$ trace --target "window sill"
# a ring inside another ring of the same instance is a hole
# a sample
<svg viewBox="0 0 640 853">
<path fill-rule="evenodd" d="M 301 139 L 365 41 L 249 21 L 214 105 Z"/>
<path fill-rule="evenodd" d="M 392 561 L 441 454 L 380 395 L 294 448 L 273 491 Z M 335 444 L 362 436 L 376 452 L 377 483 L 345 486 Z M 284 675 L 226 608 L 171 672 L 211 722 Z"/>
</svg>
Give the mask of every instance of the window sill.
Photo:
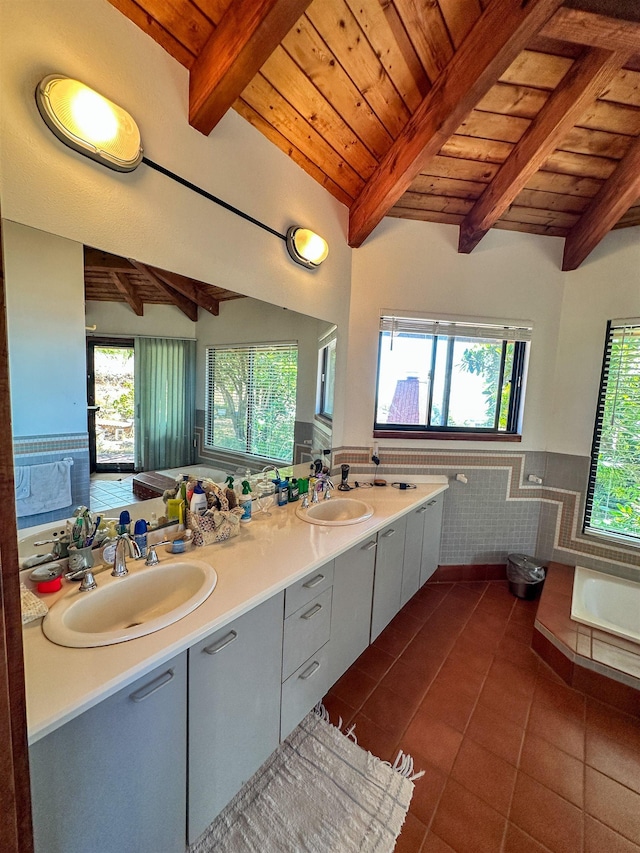
<svg viewBox="0 0 640 853">
<path fill-rule="evenodd" d="M 618 534 L 613 534 L 593 529 L 588 528 L 583 530 L 583 534 L 586 538 L 594 540 L 600 544 L 605 544 L 610 547 L 617 546 L 621 548 L 628 549 L 635 551 L 640 550 L 640 541 L 633 537 L 628 537 Z"/>
<path fill-rule="evenodd" d="M 414 440 L 440 440 L 494 442 L 521 442 L 523 437 L 519 434 L 505 433 L 496 433 L 433 431 L 376 430 L 373 430 L 373 438 L 405 439 Z"/>
</svg>

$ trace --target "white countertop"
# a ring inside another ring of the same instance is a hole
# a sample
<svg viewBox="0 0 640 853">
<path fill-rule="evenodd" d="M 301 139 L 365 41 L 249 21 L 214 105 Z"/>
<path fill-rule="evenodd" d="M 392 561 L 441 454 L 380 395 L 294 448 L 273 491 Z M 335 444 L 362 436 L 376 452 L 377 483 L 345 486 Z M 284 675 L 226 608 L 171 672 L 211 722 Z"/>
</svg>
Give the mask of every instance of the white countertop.
<svg viewBox="0 0 640 853">
<path fill-rule="evenodd" d="M 296 516 L 297 503 L 272 508 L 270 518 L 258 512 L 250 523 L 242 525 L 240 535 L 226 542 L 191 550 L 185 555 L 169 555 L 158 549 L 162 561 L 179 560 L 189 556 L 212 564 L 218 575 L 217 587 L 206 601 L 181 620 L 152 634 L 122 643 L 95 648 L 77 649 L 55 645 L 42 634 L 41 620 L 25 625 L 23 630 L 28 736 L 32 743 L 165 662 L 318 567 L 370 536 L 428 498 L 444 491 L 449 485 L 445 476 L 411 477 L 417 488 L 403 491 L 390 487 L 353 490 L 350 495 L 364 500 L 374 507 L 374 516 L 360 523 L 339 527 L 321 526 L 304 521 Z M 144 564 L 129 561 L 130 572 L 144 571 Z M 55 596 L 41 596 L 49 604 L 55 601 Z"/>
</svg>

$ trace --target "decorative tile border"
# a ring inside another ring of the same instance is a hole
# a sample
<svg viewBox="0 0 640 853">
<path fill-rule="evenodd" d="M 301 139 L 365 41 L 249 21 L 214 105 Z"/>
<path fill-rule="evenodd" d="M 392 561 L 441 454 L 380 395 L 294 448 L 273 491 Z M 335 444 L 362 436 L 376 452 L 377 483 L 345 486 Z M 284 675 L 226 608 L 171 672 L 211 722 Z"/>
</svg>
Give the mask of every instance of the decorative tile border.
<svg viewBox="0 0 640 853">
<path fill-rule="evenodd" d="M 40 455 L 50 453 L 79 452 L 88 452 L 89 446 L 88 433 L 76 433 L 74 434 L 58 434 L 42 436 L 28 436 L 15 438 L 13 442 L 13 449 L 14 457 L 26 457 L 32 455 Z"/>
<path fill-rule="evenodd" d="M 640 555 L 635 548 L 593 541 L 579 532 L 581 525 L 581 509 L 582 495 L 579 491 L 548 486 L 530 485 L 524 482 L 527 452 L 457 451 L 416 451 L 385 446 L 383 451 L 384 465 L 378 468 L 379 475 L 384 476 L 386 470 L 406 474 L 440 473 L 455 470 L 501 470 L 507 472 L 506 501 L 538 501 L 555 509 L 555 529 L 553 535 L 553 548 L 571 554 L 577 558 L 590 557 L 627 570 L 640 568 Z M 346 463 L 352 465 L 352 474 L 365 474 L 372 476 L 374 472 L 369 448 L 355 447 L 344 447 L 334 450 L 334 466 Z"/>
</svg>

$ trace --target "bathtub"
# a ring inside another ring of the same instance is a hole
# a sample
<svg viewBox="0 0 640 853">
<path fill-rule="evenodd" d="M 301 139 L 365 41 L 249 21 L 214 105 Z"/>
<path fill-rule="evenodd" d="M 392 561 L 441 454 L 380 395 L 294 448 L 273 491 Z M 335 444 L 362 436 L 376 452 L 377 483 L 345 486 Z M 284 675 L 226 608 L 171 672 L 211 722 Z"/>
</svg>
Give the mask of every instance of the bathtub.
<svg viewBox="0 0 640 853">
<path fill-rule="evenodd" d="M 581 623 L 633 641 L 640 644 L 640 583 L 623 579 L 582 567 L 576 567 L 574 577 L 571 618 Z"/>
<path fill-rule="evenodd" d="M 203 466 L 189 465 L 182 468 L 177 468 L 162 470 L 158 470 L 157 473 L 168 477 L 174 480 L 181 478 L 183 474 L 188 474 L 194 479 L 210 479 L 219 484 L 224 483 L 228 475 L 224 470 Z"/>
</svg>

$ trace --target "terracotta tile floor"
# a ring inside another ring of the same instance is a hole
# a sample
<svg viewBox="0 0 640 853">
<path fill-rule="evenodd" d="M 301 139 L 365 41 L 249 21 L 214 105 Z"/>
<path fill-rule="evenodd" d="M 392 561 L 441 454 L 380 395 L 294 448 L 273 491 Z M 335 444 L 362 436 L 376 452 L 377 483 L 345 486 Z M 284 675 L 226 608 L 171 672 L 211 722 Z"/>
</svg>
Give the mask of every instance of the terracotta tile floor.
<svg viewBox="0 0 640 853">
<path fill-rule="evenodd" d="M 505 582 L 426 584 L 329 692 L 324 701 L 333 722 L 354 723 L 359 745 L 392 762 L 400 748 L 414 756 L 415 768 L 424 770 L 426 775 L 417 781 L 410 811 L 395 850 L 404 853 L 640 853 L 640 719 L 623 714 L 566 686 L 529 647 L 537 603 L 513 599 Z"/>
</svg>

